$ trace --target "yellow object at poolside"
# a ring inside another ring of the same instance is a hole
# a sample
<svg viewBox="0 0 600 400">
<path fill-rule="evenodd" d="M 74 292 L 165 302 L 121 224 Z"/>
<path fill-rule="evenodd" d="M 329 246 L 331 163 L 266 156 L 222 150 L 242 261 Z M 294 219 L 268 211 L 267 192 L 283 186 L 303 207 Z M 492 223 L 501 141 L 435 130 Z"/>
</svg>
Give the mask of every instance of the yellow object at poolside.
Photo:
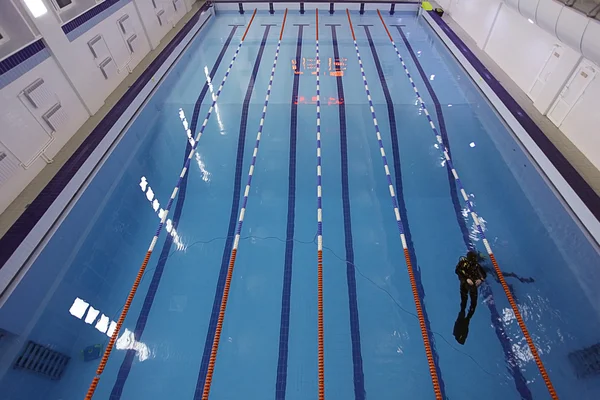
<svg viewBox="0 0 600 400">
<path fill-rule="evenodd" d="M 429 11 L 433 10 L 433 8 L 430 2 L 424 1 L 422 3 L 422 8 L 427 11 Z"/>
</svg>

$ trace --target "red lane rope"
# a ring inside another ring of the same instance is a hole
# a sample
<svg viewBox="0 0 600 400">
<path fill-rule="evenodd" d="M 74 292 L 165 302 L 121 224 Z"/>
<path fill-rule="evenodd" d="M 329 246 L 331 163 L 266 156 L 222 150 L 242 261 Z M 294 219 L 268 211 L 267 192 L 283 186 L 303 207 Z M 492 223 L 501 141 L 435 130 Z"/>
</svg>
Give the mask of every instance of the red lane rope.
<svg viewBox="0 0 600 400">
<path fill-rule="evenodd" d="M 231 284 L 241 232 L 246 211 L 246 206 L 250 190 L 251 181 L 255 168 L 255 163 L 263 128 L 269 97 L 272 87 L 276 64 L 279 54 L 281 43 L 281 39 L 279 39 L 271 72 L 264 106 L 257 135 L 253 160 L 250 165 L 248 176 L 248 182 L 246 186 L 242 208 L 240 208 L 237 231 L 232 250 L 220 307 L 218 318 L 206 375 L 203 391 L 202 400 L 208 400 L 210 392 L 222 330 Z M 283 33 L 283 29 L 287 12 L 287 8 L 284 17 L 280 38 Z"/>
<path fill-rule="evenodd" d="M 388 180 L 390 193 L 393 201 L 394 209 L 402 243 L 406 263 L 412 291 L 424 345 L 427 360 L 436 400 L 442 400 L 443 398 L 432 350 L 424 315 L 420 297 L 418 291 L 411 260 L 408 250 L 401 219 L 397 205 L 396 196 L 394 191 L 379 129 L 376 118 L 372 100 L 369 94 L 368 88 L 363 66 L 351 21 L 349 10 L 346 9 L 348 19 L 352 33 L 354 44 L 360 67 L 366 92 L 369 100 L 370 107 L 373 117 L 373 122 L 377 132 L 377 138 L 379 142 L 380 150 Z"/>
<path fill-rule="evenodd" d="M 551 396 L 553 400 L 558 400 L 558 396 L 555 390 L 535 345 L 521 315 L 516 302 L 511 293 L 500 268 L 489 244 L 480 226 L 479 218 L 469 203 L 464 190 L 458 178 L 458 174 L 454 168 L 447 149 L 443 148 L 444 156 L 450 166 L 452 166 L 452 171 L 463 195 L 463 197 L 474 221 L 479 228 L 479 232 L 493 265 L 502 287 L 513 311 L 518 324 L 524 336 L 537 366 Z M 391 41 L 409 79 L 413 82 L 406 66 L 392 37 L 379 10 L 377 10 L 380 19 Z M 419 99 L 427 117 L 429 118 L 429 114 L 425 105 L 417 91 L 416 87 L 413 83 L 417 95 Z M 442 143 L 441 139 L 438 134 L 433 121 L 430 120 L 431 127 L 438 138 L 438 143 Z"/>
<path fill-rule="evenodd" d="M 241 40 L 244 41 L 246 36 L 253 21 L 255 17 L 257 11 L 256 7 L 255 9 L 250 20 L 248 25 L 243 35 Z"/>
</svg>

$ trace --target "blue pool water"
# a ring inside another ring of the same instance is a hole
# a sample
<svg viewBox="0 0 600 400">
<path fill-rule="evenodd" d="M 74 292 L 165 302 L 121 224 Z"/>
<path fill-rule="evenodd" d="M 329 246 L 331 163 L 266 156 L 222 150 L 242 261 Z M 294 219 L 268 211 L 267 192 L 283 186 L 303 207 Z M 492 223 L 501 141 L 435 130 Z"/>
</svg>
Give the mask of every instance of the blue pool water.
<svg viewBox="0 0 600 400">
<path fill-rule="evenodd" d="M 82 399 L 98 367 L 98 354 L 88 346 L 106 346 L 112 323 L 119 315 L 159 221 L 157 212 L 166 205 L 190 148 L 180 116 L 180 109 L 197 133 L 244 32 L 251 16 L 222 12 L 199 33 L 121 139 L 0 312 L 0 392 L 3 399 Z M 447 137 L 454 165 L 484 224 L 486 234 L 560 398 L 596 399 L 600 394 L 598 370 L 586 376 L 579 352 L 600 342 L 600 297 L 593 284 L 599 280 L 600 255 L 510 132 L 424 20 L 412 13 L 383 17 L 435 123 Z M 330 399 L 434 398 L 421 332 L 378 143 L 347 19 L 344 13 L 320 15 L 322 170 L 324 269 L 325 395 Z M 256 161 L 210 394 L 213 399 L 313 399 L 318 393 L 317 356 L 316 135 L 315 14 L 288 15 Z M 176 237 L 162 232 L 96 392 L 97 399 L 201 399 L 226 272 L 283 16 L 258 12 L 216 104 L 169 215 Z M 397 197 L 443 395 L 455 399 L 541 399 L 550 397 L 502 288 L 491 273 L 481 290 L 465 345 L 458 344 L 452 332 L 460 307 L 459 283 L 453 268 L 471 245 L 485 252 L 458 190 L 449 175 L 431 129 L 377 14 L 351 15 Z M 59 380 L 12 367 L 29 340 L 71 357 Z M 158 200 L 156 212 L 150 200 Z"/>
</svg>

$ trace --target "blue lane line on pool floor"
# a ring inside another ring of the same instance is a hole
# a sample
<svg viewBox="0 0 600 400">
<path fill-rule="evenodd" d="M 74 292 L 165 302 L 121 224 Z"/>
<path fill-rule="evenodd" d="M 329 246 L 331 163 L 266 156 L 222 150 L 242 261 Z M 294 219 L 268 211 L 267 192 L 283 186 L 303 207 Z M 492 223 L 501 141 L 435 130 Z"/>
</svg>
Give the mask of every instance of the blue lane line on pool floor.
<svg viewBox="0 0 600 400">
<path fill-rule="evenodd" d="M 135 326 L 134 335 L 137 340 L 141 340 L 152 305 L 161 280 L 164 269 L 171 247 L 173 240 L 173 235 L 167 235 L 148 290 Z M 132 366 L 133 361 L 136 354 L 136 350 L 127 350 L 111 392 L 110 400 L 117 400 L 121 398 L 122 392 Z M 174 229 L 177 229 L 183 208 L 185 199 L 188 174 L 185 174 L 181 184 L 172 221 Z M 229 35 L 222 48 L 210 72 L 210 78 L 213 79 L 217 71 L 238 27 L 243 25 L 233 25 Z M 209 83 L 206 81 L 196 101 L 190 128 L 191 132 L 195 132 L 199 113 L 201 105 L 209 89 Z M 183 164 L 185 164 L 192 146 L 187 140 Z"/>
<path fill-rule="evenodd" d="M 290 313 L 292 278 L 292 270 L 294 243 L 296 187 L 296 158 L 298 105 L 297 100 L 299 85 L 300 74 L 294 74 L 291 101 L 290 142 L 289 156 L 287 224 L 285 254 L 282 295 L 279 347 L 275 396 L 276 400 L 283 400 L 286 396 L 288 358 Z M 298 33 L 296 51 L 296 65 L 301 66 L 301 55 L 303 27 L 310 24 L 295 24 L 298 28 Z"/>
<path fill-rule="evenodd" d="M 346 117 L 343 84 L 342 77 L 338 75 L 336 78 L 339 103 L 338 108 L 339 113 L 340 135 L 341 169 L 342 196 L 345 239 L 348 293 L 349 299 L 350 325 L 352 348 L 353 369 L 355 400 L 364 400 L 366 396 L 364 384 L 364 377 L 360 333 L 357 292 L 354 264 L 354 256 L 351 219 L 348 168 L 347 140 Z M 325 24 L 331 27 L 333 50 L 335 59 L 339 60 L 338 40 L 337 42 L 336 27 L 340 24 Z M 335 70 L 339 69 L 338 65 Z"/>
<path fill-rule="evenodd" d="M 404 223 L 404 232 L 410 257 L 413 263 L 414 276 L 417 284 L 418 292 L 422 302 L 425 300 L 425 292 L 421 277 L 421 272 L 413 242 L 403 191 L 402 170 L 394 107 L 393 101 L 388 87 L 378 54 L 369 29 L 369 25 L 357 25 L 364 27 L 365 31 L 383 91 L 387 106 L 394 167 L 395 176 L 396 198 L 401 219 Z M 446 399 L 446 392 L 441 370 L 439 366 L 439 355 L 436 348 L 435 337 L 431 332 L 430 321 L 427 313 L 425 303 L 422 308 L 427 330 L 430 332 L 430 343 L 437 372 L 442 396 Z"/>
<path fill-rule="evenodd" d="M 492 290 L 490 284 L 486 282 L 482 287 L 482 295 L 489 300 L 485 302 L 491 314 L 491 322 L 503 350 L 508 369 L 514 380 L 516 388 L 523 399 L 532 399 L 532 395 L 527 385 L 527 381 L 520 370 L 518 359 L 512 350 L 512 346 L 503 325 L 501 316 L 496 308 Z M 390 25 L 396 27 L 418 71 L 421 78 L 429 93 L 435 108 L 438 121 L 438 125 L 443 143 L 451 157 L 450 141 L 447 133 L 445 121 L 441 105 L 437 96 L 428 78 L 411 45 L 403 31 L 400 25 Z M 466 222 L 462 214 L 462 208 L 459 201 L 456 183 L 449 164 L 446 164 L 450 191 L 456 215 L 456 219 L 462 233 L 464 243 L 468 250 L 475 249 L 474 245 L 470 239 Z M 510 290 L 515 298 L 514 291 Z"/>
<path fill-rule="evenodd" d="M 264 32 L 255 61 L 243 103 L 241 117 L 237 151 L 232 203 L 230 217 L 226 242 L 224 248 L 220 270 L 216 288 L 212 310 L 203 353 L 194 396 L 195 400 L 199 400 L 202 396 L 215 334 L 216 330 L 221 302 L 223 295 L 230 257 L 233 246 L 236 224 L 237 214 L 239 209 L 242 173 L 249 106 L 253 90 L 270 29 L 274 24 L 266 24 Z"/>
</svg>

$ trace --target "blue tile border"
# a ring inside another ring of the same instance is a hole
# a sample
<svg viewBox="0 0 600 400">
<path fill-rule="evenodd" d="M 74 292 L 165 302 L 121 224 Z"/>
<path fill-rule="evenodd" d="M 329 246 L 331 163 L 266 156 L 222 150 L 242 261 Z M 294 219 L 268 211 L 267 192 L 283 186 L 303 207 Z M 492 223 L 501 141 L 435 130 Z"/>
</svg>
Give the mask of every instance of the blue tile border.
<svg viewBox="0 0 600 400">
<path fill-rule="evenodd" d="M 197 378 L 196 386 L 194 394 L 194 400 L 199 400 L 202 396 L 208 370 L 211 352 L 216 330 L 228 270 L 229 262 L 235 236 L 235 232 L 241 194 L 242 170 L 243 166 L 248 114 L 250 105 L 251 98 L 261 61 L 263 56 L 271 25 L 265 25 L 263 36 L 256 57 L 243 103 L 241 112 L 241 116 L 236 157 L 236 162 L 231 210 L 227 236 L 222 257 L 222 261 L 216 286 L 215 294 L 200 366 Z"/>
<path fill-rule="evenodd" d="M 36 53 L 8 71 L 0 75 L 0 89 L 1 89 L 13 82 L 29 71 L 31 70 L 51 56 L 50 51 L 45 47 L 40 51 Z"/>
<path fill-rule="evenodd" d="M 513 378 L 516 390 L 518 391 L 522 399 L 528 400 L 532 400 L 532 395 L 527 385 L 527 381 L 522 372 L 517 361 L 517 357 L 514 352 L 495 303 L 492 288 L 488 282 L 482 286 L 482 297 L 492 300 L 485 302 L 490 312 L 490 320 L 503 351 L 507 369 Z M 447 133 L 444 116 L 441 104 L 433 87 L 408 38 L 402 29 L 401 25 L 390 25 L 396 27 L 403 41 L 434 104 L 439 128 L 443 143 L 451 157 L 451 149 L 450 140 Z M 447 176 L 457 224 L 462 233 L 463 240 L 466 250 L 475 250 L 474 244 L 470 238 L 466 220 L 463 216 L 458 193 L 457 185 L 452 173 L 452 168 L 446 163 Z M 511 285 L 508 284 L 513 296 L 518 301 Z"/>
<path fill-rule="evenodd" d="M 105 1 L 93 7 L 87 11 L 62 25 L 62 29 L 69 41 L 73 41 L 80 36 L 112 14 L 131 2 L 133 0 L 105 0 Z"/>
<path fill-rule="evenodd" d="M 343 86 L 343 80 L 341 76 L 336 76 L 338 98 L 340 101 L 338 108 L 340 129 L 341 177 L 345 248 L 346 272 L 347 278 L 350 326 L 353 367 L 353 381 L 355 400 L 366 400 L 366 396 L 362 355 L 360 329 L 357 288 L 355 272 L 353 242 L 351 220 L 351 201 L 349 191 L 348 158 L 347 147 L 348 140 L 346 129 L 346 119 L 345 100 Z M 331 28 L 333 51 L 335 59 L 340 59 L 336 29 L 337 24 L 325 24 Z"/>
<path fill-rule="evenodd" d="M 46 47 L 42 39 L 40 39 L 33 42 L 22 49 L 0 61 L 0 75 L 7 72 L 18 65 L 42 50 Z"/>
<path fill-rule="evenodd" d="M 162 276 L 172 246 L 173 238 L 171 235 L 167 235 L 148 290 L 144 299 L 143 305 L 137 320 L 134 332 L 136 340 L 141 340 Z M 136 352 L 135 350 L 128 350 L 117 373 L 117 377 L 110 395 L 110 400 L 117 400 L 121 399 L 123 390 L 132 366 Z M 178 229 L 178 226 L 184 204 L 187 186 L 187 181 L 189 174 L 185 174 L 181 183 L 175 209 L 172 220 L 174 229 Z M 218 69 L 239 25 L 234 25 L 217 58 L 209 74 L 211 81 L 213 80 Z M 191 132 L 196 132 L 197 125 L 200 108 L 209 90 L 209 85 L 206 81 L 196 101 L 190 127 Z M 185 166 L 187 159 L 192 147 L 187 141 L 183 155 L 183 165 Z"/>
<path fill-rule="evenodd" d="M 0 269 L 4 268 L 10 258 L 57 198 L 114 125 L 161 66 L 197 23 L 202 12 L 208 10 L 211 5 L 207 2 L 196 12 L 181 30 L 146 69 L 102 120 L 63 166 L 0 240 Z"/>
<path fill-rule="evenodd" d="M 438 25 L 480 75 L 524 129 L 531 138 L 542 151 L 577 195 L 590 211 L 596 219 L 600 220 L 600 198 L 583 178 L 520 106 L 501 84 L 439 15 L 433 11 L 428 11 L 429 15 Z"/>
<path fill-rule="evenodd" d="M 20 50 L 0 61 L 0 89 L 7 85 L 31 69 L 50 56 L 50 55 L 42 39 L 38 39 Z"/>
<path fill-rule="evenodd" d="M 292 273 L 293 263 L 295 220 L 296 188 L 296 164 L 297 144 L 298 104 L 297 99 L 299 88 L 300 74 L 294 74 L 291 99 L 290 122 L 290 136 L 288 182 L 288 199 L 284 261 L 281 308 L 280 328 L 277 372 L 275 391 L 275 400 L 285 400 L 286 396 L 289 341 L 289 331 L 291 306 Z M 295 60 L 297 65 L 301 65 L 302 42 L 304 26 L 309 26 L 309 24 L 294 24 L 298 29 Z"/>
<path fill-rule="evenodd" d="M 412 235 L 403 188 L 403 182 L 402 167 L 398 131 L 398 123 L 396 119 L 393 101 L 377 51 L 376 46 L 371 35 L 369 28 L 370 25 L 358 24 L 364 28 L 367 39 L 375 65 L 386 102 L 390 129 L 391 149 L 392 149 L 394 172 L 394 180 L 398 205 L 398 209 L 401 221 L 404 221 L 404 232 L 408 249 L 413 265 L 415 281 L 420 299 L 422 303 L 422 310 L 431 345 L 432 355 L 435 363 L 435 367 L 439 380 L 440 390 L 444 399 L 447 398 L 446 394 L 445 384 L 439 364 L 439 354 L 436 346 L 435 337 L 431 329 L 431 324 L 425 303 L 426 294 L 421 277 L 421 271 L 416 252 Z"/>
</svg>

